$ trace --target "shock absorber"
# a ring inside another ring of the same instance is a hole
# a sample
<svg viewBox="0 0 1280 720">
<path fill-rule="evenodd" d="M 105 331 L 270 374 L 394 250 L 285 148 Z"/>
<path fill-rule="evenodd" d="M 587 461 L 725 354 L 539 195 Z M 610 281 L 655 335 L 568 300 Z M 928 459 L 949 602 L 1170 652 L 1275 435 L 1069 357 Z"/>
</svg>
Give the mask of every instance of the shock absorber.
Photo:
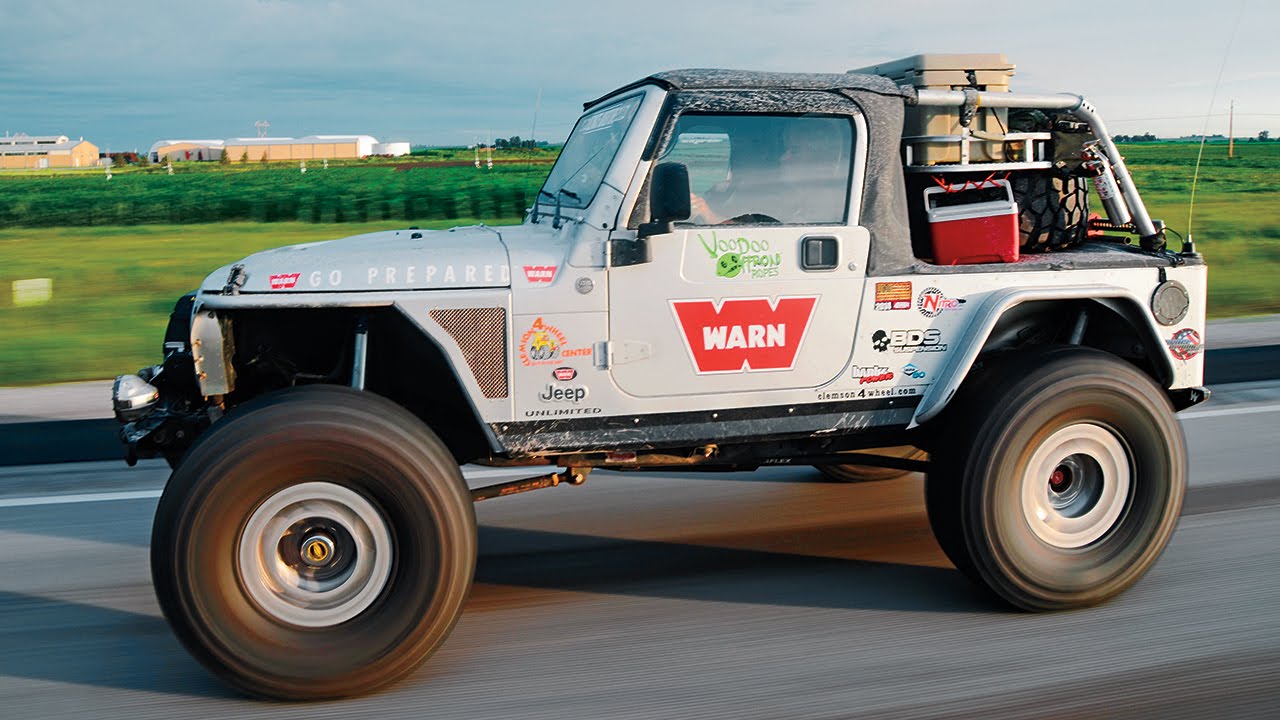
<svg viewBox="0 0 1280 720">
<path fill-rule="evenodd" d="M 1094 185 L 1106 209 L 1108 218 L 1113 225 L 1126 226 L 1131 222 L 1132 217 L 1120 191 L 1110 163 L 1095 143 L 1086 146 L 1082 153 L 1083 162 L 1079 171 L 1087 177 L 1091 177 Z"/>
</svg>

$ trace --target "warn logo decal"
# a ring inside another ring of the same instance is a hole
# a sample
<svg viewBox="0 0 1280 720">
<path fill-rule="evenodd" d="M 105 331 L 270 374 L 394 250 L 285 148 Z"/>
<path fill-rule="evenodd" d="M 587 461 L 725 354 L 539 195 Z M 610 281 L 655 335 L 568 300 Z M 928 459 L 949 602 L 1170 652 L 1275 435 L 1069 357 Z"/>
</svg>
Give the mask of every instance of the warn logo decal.
<svg viewBox="0 0 1280 720">
<path fill-rule="evenodd" d="M 269 277 L 269 287 L 273 290 L 291 289 L 295 287 L 300 277 L 300 273 L 288 273 L 286 274 L 271 274 Z"/>
<path fill-rule="evenodd" d="M 724 299 L 718 302 L 709 299 L 669 301 L 697 374 L 790 370 L 806 335 L 818 296 L 801 297 Z"/>
<path fill-rule="evenodd" d="M 541 266 L 526 265 L 522 267 L 529 283 L 553 283 L 557 268 L 555 265 Z"/>
</svg>

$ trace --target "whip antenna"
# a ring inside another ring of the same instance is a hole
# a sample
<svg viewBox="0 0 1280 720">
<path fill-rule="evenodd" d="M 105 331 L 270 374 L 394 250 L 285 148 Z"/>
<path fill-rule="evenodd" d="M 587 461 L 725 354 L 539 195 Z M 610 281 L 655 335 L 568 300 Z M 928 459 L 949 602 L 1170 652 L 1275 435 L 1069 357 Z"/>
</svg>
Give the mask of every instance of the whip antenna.
<svg viewBox="0 0 1280 720">
<path fill-rule="evenodd" d="M 1226 46 L 1205 119 L 1193 177 L 1188 214 L 1186 243 L 1193 245 L 1192 225 L 1195 197 L 1202 157 L 1207 138 L 1207 131 L 1216 98 L 1239 24 L 1243 16 L 1246 2 L 1241 0 L 1240 7 Z"/>
</svg>

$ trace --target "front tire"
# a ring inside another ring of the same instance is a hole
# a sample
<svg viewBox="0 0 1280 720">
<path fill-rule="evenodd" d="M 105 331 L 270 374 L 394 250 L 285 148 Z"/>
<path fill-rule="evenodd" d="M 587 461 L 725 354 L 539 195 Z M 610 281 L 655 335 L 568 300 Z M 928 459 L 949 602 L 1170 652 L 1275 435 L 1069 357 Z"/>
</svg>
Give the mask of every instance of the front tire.
<svg viewBox="0 0 1280 720">
<path fill-rule="evenodd" d="M 959 569 L 1012 605 L 1029 610 L 1063 609 L 1100 603 L 1130 587 L 1152 566 L 1170 539 L 1180 511 L 1186 483 L 1185 440 L 1167 397 L 1146 375 L 1132 365 L 1099 351 L 1075 347 L 1042 350 L 992 363 L 964 389 L 949 412 L 951 436 L 942 442 L 925 490 L 929 519 L 941 546 Z"/>
<path fill-rule="evenodd" d="M 364 693 L 409 674 L 446 639 L 461 612 L 473 578 L 477 546 L 474 508 L 456 462 L 435 435 L 411 414 L 383 397 L 339 387 L 313 386 L 275 393 L 218 424 L 197 442 L 170 479 L 157 508 L 152 540 L 152 574 L 158 600 L 177 636 L 198 660 L 233 686 L 253 695 L 292 700 L 326 699 Z"/>
</svg>

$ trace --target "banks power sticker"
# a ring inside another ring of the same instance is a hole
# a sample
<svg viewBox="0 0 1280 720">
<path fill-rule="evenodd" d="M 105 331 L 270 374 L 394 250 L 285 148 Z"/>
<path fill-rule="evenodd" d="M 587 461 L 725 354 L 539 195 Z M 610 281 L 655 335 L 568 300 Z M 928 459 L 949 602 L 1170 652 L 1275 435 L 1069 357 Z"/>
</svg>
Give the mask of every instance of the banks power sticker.
<svg viewBox="0 0 1280 720">
<path fill-rule="evenodd" d="M 269 287 L 273 290 L 291 289 L 295 287 L 302 273 L 287 273 L 285 274 L 273 274 L 269 275 Z"/>
<path fill-rule="evenodd" d="M 932 318 L 936 317 L 945 311 L 957 309 L 965 303 L 965 299 L 949 298 L 941 290 L 935 287 L 929 287 L 922 290 L 915 306 L 924 317 Z"/>
<path fill-rule="evenodd" d="M 1172 355 L 1179 360 L 1190 360 L 1202 352 L 1203 344 L 1201 337 L 1195 329 L 1185 328 L 1176 332 L 1173 337 L 1165 341 Z"/>
<path fill-rule="evenodd" d="M 557 268 L 553 265 L 525 265 L 523 268 L 526 279 L 529 283 L 550 283 L 554 281 Z"/>
<path fill-rule="evenodd" d="M 875 287 L 875 296 L 873 308 L 878 311 L 901 310 L 909 310 L 912 305 L 913 290 L 911 281 L 899 281 L 897 282 L 876 282 Z"/>
<path fill-rule="evenodd" d="M 562 358 L 571 357 L 586 357 L 592 354 L 592 348 L 569 348 L 564 334 L 555 326 L 543 322 L 542 318 L 538 317 L 527 331 L 522 334 L 519 344 L 519 358 L 523 366 L 533 366 L 559 364 Z"/>
<path fill-rule="evenodd" d="M 859 385 L 871 384 L 893 380 L 895 375 L 888 367 L 882 366 L 853 366 L 852 378 L 858 380 Z"/>
<path fill-rule="evenodd" d="M 733 373 L 791 370 L 808 329 L 819 296 L 793 296 L 776 298 L 734 298 L 717 301 L 709 299 L 669 301 L 689 355 L 698 374 Z"/>
</svg>

